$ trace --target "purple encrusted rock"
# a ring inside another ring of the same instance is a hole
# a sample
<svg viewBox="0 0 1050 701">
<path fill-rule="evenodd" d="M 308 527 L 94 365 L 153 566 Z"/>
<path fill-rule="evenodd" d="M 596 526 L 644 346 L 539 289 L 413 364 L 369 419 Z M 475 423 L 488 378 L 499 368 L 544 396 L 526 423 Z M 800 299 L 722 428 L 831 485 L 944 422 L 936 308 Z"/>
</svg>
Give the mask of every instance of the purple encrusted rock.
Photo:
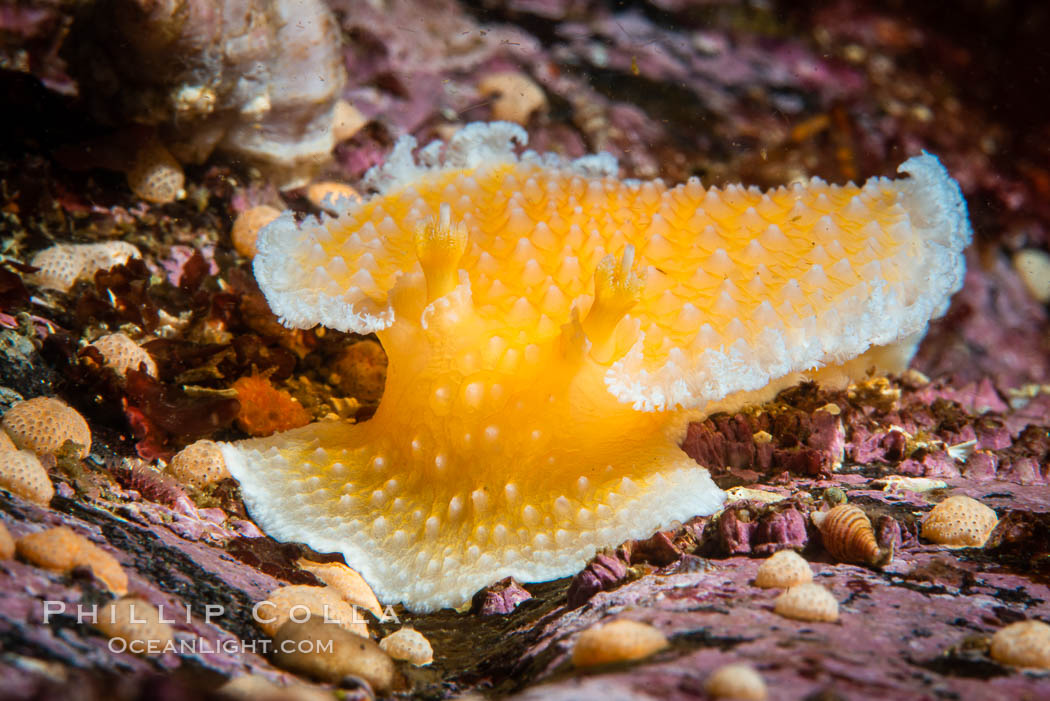
<svg viewBox="0 0 1050 701">
<path fill-rule="evenodd" d="M 895 519 L 888 515 L 882 515 L 876 520 L 875 527 L 876 539 L 880 547 L 885 548 L 892 547 L 895 552 L 898 551 L 903 543 L 903 537 L 900 523 Z"/>
<path fill-rule="evenodd" d="M 963 469 L 963 475 L 968 479 L 976 481 L 987 481 L 995 478 L 998 467 L 998 458 L 995 454 L 984 451 L 977 451 L 968 459 Z"/>
<path fill-rule="evenodd" d="M 729 555 L 750 553 L 752 536 L 759 525 L 751 519 L 751 514 L 748 508 L 749 502 L 743 501 L 727 506 L 718 520 L 717 531 L 717 536 L 722 552 Z"/>
<path fill-rule="evenodd" d="M 507 577 L 484 589 L 475 594 L 473 601 L 473 611 L 481 615 L 503 615 L 511 613 L 523 602 L 532 598 L 531 594 L 525 589 L 512 577 Z"/>
<path fill-rule="evenodd" d="M 581 606 L 598 592 L 612 589 L 622 582 L 627 573 L 627 564 L 615 556 L 599 552 L 583 570 L 575 575 L 570 583 L 567 593 L 567 602 L 570 608 Z"/>
<path fill-rule="evenodd" d="M 841 464 L 844 455 L 845 445 L 845 431 L 841 421 L 837 415 L 824 411 L 818 411 L 813 413 L 811 417 L 810 434 L 806 440 L 808 446 L 823 453 L 830 459 L 833 467 L 836 463 Z"/>
<path fill-rule="evenodd" d="M 673 541 L 669 532 L 659 531 L 648 539 L 635 541 L 631 545 L 629 558 L 631 564 L 647 563 L 659 567 L 665 567 L 681 559 L 683 552 Z"/>
<path fill-rule="evenodd" d="M 795 508 L 790 507 L 785 509 L 773 509 L 759 519 L 758 525 L 752 537 L 754 542 L 751 552 L 757 555 L 765 556 L 777 551 L 785 549 L 799 549 L 805 547 L 808 541 L 808 536 L 805 516 Z"/>
<path fill-rule="evenodd" d="M 1035 564 L 1040 560 L 1044 561 L 1050 554 L 1050 513 L 1037 513 L 1021 510 L 1011 510 L 1002 516 L 990 535 L 984 547 L 987 552 L 1002 555 L 1006 555 L 1030 561 Z"/>
</svg>

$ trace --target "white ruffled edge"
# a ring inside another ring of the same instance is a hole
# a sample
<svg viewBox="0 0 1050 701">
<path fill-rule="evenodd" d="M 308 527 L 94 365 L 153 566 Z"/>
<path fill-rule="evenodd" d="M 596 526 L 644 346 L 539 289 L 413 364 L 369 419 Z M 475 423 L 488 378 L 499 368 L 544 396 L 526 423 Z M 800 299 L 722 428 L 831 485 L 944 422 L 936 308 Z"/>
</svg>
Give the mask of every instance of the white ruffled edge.
<svg viewBox="0 0 1050 701">
<path fill-rule="evenodd" d="M 945 313 L 951 297 L 962 285 L 965 269 L 963 250 L 973 238 L 965 202 L 959 187 L 936 157 L 926 152 L 903 163 L 897 170 L 912 177 L 902 185 L 902 203 L 916 231 L 916 241 L 921 247 L 917 257 L 925 262 L 924 277 L 927 286 L 910 305 L 882 283 L 869 292 L 844 296 L 838 305 L 822 315 L 819 320 L 811 317 L 803 327 L 791 329 L 768 329 L 754 348 L 741 339 L 727 347 L 709 348 L 691 358 L 679 349 L 672 351 L 663 366 L 653 370 L 647 369 L 642 350 L 644 338 L 640 337 L 627 355 L 614 363 L 605 375 L 607 387 L 614 396 L 638 410 L 657 411 L 672 408 L 696 409 L 734 393 L 757 390 L 788 374 L 840 363 L 866 352 L 871 347 L 893 344 L 923 331 L 930 320 Z"/>
<path fill-rule="evenodd" d="M 256 278 L 271 308 L 284 325 L 294 328 L 311 328 L 318 324 L 340 331 L 368 334 L 390 327 L 395 318 L 394 310 L 389 304 L 375 301 L 354 288 L 338 295 L 326 293 L 316 266 L 303 263 L 310 258 L 308 248 L 315 245 L 319 233 L 332 222 L 354 211 L 364 203 L 343 201 L 338 202 L 338 216 L 308 217 L 300 223 L 287 211 L 260 231 L 253 267 Z M 617 161 L 612 155 L 605 153 L 568 160 L 554 154 L 538 154 L 529 150 L 517 156 L 517 150 L 528 144 L 528 133 L 520 126 L 508 122 L 469 123 L 457 131 L 448 142 L 434 141 L 416 152 L 417 140 L 410 135 L 400 136 L 385 162 L 370 169 L 363 178 L 363 187 L 378 196 L 416 183 L 419 179 L 451 170 L 469 170 L 499 162 L 528 162 L 540 164 L 547 168 L 571 171 L 588 178 L 615 176 L 618 171 Z"/>
</svg>

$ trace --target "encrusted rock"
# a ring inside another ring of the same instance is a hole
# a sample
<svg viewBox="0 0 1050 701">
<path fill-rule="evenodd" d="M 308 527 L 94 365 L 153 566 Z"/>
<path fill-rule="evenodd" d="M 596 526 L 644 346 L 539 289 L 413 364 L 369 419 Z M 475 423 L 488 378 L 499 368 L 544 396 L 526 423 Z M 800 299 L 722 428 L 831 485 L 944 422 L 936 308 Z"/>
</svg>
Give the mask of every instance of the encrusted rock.
<svg viewBox="0 0 1050 701">
<path fill-rule="evenodd" d="M 532 594 L 525 589 L 515 580 L 511 577 L 507 577 L 475 594 L 472 602 L 473 610 L 482 615 L 499 615 L 508 614 L 515 610 L 521 603 L 532 598 Z"/>
<path fill-rule="evenodd" d="M 622 662 L 642 659 L 667 647 L 669 643 L 665 635 L 653 626 L 644 623 L 628 620 L 618 620 L 610 623 L 596 625 L 582 632 L 577 639 L 572 652 L 572 662 L 577 667 L 587 667 L 615 662 Z"/>
<path fill-rule="evenodd" d="M 583 570 L 575 575 L 571 581 L 567 593 L 567 602 L 570 607 L 576 607 L 583 604 L 599 591 L 612 589 L 620 584 L 626 576 L 628 565 L 614 555 L 598 553 Z"/>
</svg>

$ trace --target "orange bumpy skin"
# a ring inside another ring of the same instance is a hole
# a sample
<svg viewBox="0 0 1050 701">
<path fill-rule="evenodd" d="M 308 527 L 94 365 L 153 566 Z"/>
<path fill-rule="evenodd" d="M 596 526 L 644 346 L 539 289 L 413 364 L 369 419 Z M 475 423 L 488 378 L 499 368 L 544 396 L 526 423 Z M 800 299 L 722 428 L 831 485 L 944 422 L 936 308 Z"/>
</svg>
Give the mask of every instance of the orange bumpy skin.
<svg viewBox="0 0 1050 701">
<path fill-rule="evenodd" d="M 925 154 L 902 165 L 908 180 L 873 179 L 863 186 L 830 186 L 819 180 L 763 193 L 754 188 L 705 189 L 695 180 L 670 189 L 661 182 L 620 181 L 610 155 L 590 156 L 574 161 L 513 151 L 527 136 L 515 124 L 497 123 L 464 126 L 446 146 L 434 143 L 413 156 L 414 140 L 405 137 L 365 184 L 380 193 L 339 213 L 297 223 L 288 212 L 262 231 L 254 270 L 271 306 L 287 325 L 377 334 L 390 359 L 386 388 L 374 418 L 358 425 L 326 420 L 267 438 L 223 445 L 224 456 L 253 516 L 272 536 L 342 553 L 383 599 L 423 611 L 465 602 L 475 590 L 506 576 L 532 582 L 564 576 L 580 568 L 596 550 L 718 508 L 724 495 L 678 447 L 690 418 L 763 399 L 807 376 L 839 384 L 875 368 L 902 370 L 930 318 L 942 314 L 964 275 L 963 249 L 972 235 L 959 189 L 934 157 Z"/>
</svg>

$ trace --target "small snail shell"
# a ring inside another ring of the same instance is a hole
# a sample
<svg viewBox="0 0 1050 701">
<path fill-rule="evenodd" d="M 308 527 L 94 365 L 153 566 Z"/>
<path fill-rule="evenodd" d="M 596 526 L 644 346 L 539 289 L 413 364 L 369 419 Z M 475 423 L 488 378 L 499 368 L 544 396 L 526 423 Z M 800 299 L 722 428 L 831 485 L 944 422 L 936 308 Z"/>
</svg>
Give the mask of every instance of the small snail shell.
<svg viewBox="0 0 1050 701">
<path fill-rule="evenodd" d="M 893 546 L 882 548 L 877 541 L 870 521 L 867 516 L 859 507 L 849 504 L 841 504 L 826 512 L 816 512 L 811 516 L 821 533 L 826 550 L 839 561 L 861 564 L 879 568 L 890 562 L 893 556 Z"/>
</svg>

